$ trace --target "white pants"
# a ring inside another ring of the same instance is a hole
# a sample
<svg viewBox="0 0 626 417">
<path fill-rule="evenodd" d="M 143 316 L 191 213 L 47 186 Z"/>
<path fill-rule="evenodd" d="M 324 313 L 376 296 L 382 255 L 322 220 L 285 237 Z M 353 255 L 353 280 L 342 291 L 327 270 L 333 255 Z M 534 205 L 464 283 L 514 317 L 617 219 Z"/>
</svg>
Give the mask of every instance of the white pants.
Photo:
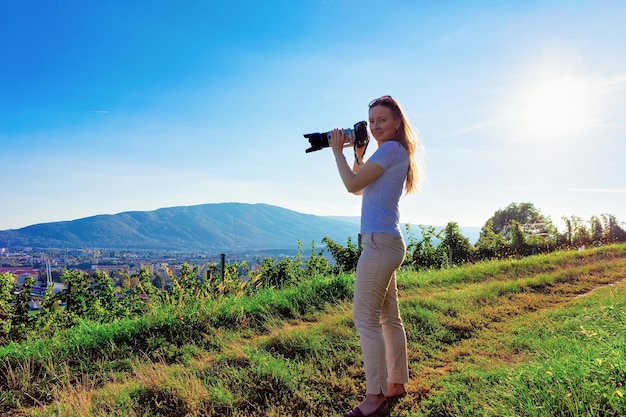
<svg viewBox="0 0 626 417">
<path fill-rule="evenodd" d="M 366 394 L 387 394 L 387 383 L 407 384 L 409 379 L 408 363 L 406 345 L 406 336 L 399 310 L 396 279 L 396 271 L 402 264 L 406 251 L 405 241 L 402 237 L 380 232 L 360 235 L 363 249 L 357 264 L 353 311 L 354 323 L 359 334 L 366 377 Z"/>
</svg>

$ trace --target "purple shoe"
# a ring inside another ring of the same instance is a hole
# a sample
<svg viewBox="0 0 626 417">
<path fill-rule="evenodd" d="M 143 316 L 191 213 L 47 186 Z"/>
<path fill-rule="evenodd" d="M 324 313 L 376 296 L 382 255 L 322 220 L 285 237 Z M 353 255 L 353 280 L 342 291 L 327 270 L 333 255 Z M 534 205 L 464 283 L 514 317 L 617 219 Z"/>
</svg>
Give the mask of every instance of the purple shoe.
<svg viewBox="0 0 626 417">
<path fill-rule="evenodd" d="M 373 413 L 366 415 L 362 412 L 358 406 L 349 412 L 344 414 L 344 417 L 375 417 L 380 416 L 383 412 L 387 410 L 388 406 L 388 404 L 387 400 L 384 400 L 381 404 Z"/>
</svg>

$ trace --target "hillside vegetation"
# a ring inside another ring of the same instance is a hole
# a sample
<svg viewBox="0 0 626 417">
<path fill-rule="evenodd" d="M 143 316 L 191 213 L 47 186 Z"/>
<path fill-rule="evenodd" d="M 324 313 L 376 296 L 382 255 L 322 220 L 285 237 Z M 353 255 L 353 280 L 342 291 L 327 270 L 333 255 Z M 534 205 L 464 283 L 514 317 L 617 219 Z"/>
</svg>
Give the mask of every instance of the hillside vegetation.
<svg viewBox="0 0 626 417">
<path fill-rule="evenodd" d="M 340 415 L 360 401 L 365 389 L 360 350 L 350 311 L 354 274 L 318 275 L 281 289 L 263 288 L 253 293 L 235 293 L 214 297 L 198 292 L 194 296 L 169 297 L 140 316 L 106 323 L 83 321 L 48 338 L 34 338 L 0 347 L 0 414 L 10 416 L 278 416 Z M 626 416 L 626 280 L 626 243 L 578 251 L 562 251 L 519 259 L 486 261 L 460 267 L 418 272 L 409 267 L 398 275 L 401 307 L 407 331 L 412 379 L 408 386 L 409 395 L 392 406 L 391 416 Z"/>
</svg>

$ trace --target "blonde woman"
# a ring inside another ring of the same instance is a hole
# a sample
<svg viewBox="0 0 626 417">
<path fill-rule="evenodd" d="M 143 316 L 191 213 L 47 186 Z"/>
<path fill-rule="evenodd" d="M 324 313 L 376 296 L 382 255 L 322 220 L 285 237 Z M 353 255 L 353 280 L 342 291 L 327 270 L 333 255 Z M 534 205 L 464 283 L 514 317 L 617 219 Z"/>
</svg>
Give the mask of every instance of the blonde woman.
<svg viewBox="0 0 626 417">
<path fill-rule="evenodd" d="M 345 130 L 339 129 L 331 130 L 330 143 L 341 179 L 348 192 L 362 196 L 360 236 L 363 249 L 357 265 L 354 295 L 353 314 L 355 325 L 359 334 L 366 378 L 366 394 L 364 400 L 343 417 L 363 417 L 379 415 L 387 409 L 391 399 L 396 399 L 406 394 L 405 386 L 408 382 L 409 376 L 405 331 L 399 311 L 396 272 L 404 260 L 406 248 L 400 227 L 399 200 L 403 192 L 412 193 L 417 189 L 418 173 L 416 155 L 421 146 L 399 103 L 390 96 L 384 96 L 369 102 L 369 128 L 379 147 L 367 161 L 362 161 L 366 147 L 355 149 L 355 160 L 351 168 L 344 155 Z"/>
</svg>

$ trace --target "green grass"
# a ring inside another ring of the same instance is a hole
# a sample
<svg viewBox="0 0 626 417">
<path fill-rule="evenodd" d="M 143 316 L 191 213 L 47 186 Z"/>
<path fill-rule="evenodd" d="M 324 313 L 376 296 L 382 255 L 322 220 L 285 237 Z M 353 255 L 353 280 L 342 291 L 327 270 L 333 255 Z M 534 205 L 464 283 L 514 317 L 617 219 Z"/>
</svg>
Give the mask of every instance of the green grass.
<svg viewBox="0 0 626 417">
<path fill-rule="evenodd" d="M 626 339 L 623 334 L 626 327 L 626 286 L 623 282 L 618 286 L 602 288 L 583 298 L 576 299 L 554 309 L 543 309 L 530 314 L 516 317 L 507 324 L 480 331 L 475 340 L 458 347 L 464 354 L 457 357 L 452 371 L 437 381 L 435 392 L 421 403 L 419 413 L 406 415 L 450 416 L 626 416 Z M 500 339 L 499 349 L 484 350 L 486 346 L 497 347 Z M 507 329 L 507 334 L 489 334 Z M 489 338 L 491 342 L 483 346 Z"/>
<path fill-rule="evenodd" d="M 626 299 L 622 288 L 606 288 L 572 305 L 559 310 L 546 312 L 539 317 L 544 326 L 524 325 L 516 332 L 514 342 L 530 347 L 538 357 L 534 364 L 508 376 L 506 382 L 512 394 L 510 401 L 513 408 L 530 416 L 546 415 L 535 412 L 529 413 L 524 410 L 544 410 L 552 415 L 575 416 L 593 415 L 620 416 L 626 415 Z M 524 396 L 526 401 L 520 401 Z"/>
<path fill-rule="evenodd" d="M 352 274 L 335 277 L 317 277 L 285 290 L 263 290 L 251 297 L 227 297 L 217 300 L 185 300 L 157 307 L 141 318 L 98 325 L 86 322 L 50 338 L 0 347 L 0 411 L 1 415 L 43 416 L 280 416 L 339 415 L 360 401 L 365 386 L 358 339 L 351 320 Z M 496 261 L 438 271 L 400 272 L 401 309 L 407 332 L 412 379 L 407 388 L 411 393 L 392 408 L 392 416 L 626 416 L 626 245 L 615 245 L 579 252 L 562 252 L 516 260 Z"/>
</svg>

